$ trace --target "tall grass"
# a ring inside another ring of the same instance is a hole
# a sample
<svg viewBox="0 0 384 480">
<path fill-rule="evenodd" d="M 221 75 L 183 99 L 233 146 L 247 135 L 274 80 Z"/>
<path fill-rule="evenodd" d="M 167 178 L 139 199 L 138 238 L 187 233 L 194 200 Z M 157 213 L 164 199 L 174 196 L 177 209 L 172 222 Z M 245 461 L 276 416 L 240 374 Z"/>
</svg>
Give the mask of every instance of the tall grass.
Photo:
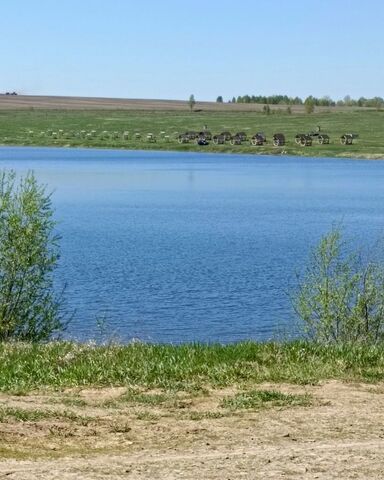
<svg viewBox="0 0 384 480">
<path fill-rule="evenodd" d="M 65 342 L 54 342 L 46 344 L 0 343 L 0 391 L 28 391 L 38 389 L 95 386 L 136 386 L 180 390 L 200 389 L 208 386 L 213 388 L 234 385 L 266 382 L 315 383 L 327 379 L 374 381 L 384 380 L 384 345 L 365 346 L 361 345 L 323 345 L 298 341 L 289 343 L 266 343 L 246 342 L 229 345 L 207 345 L 193 344 L 177 346 L 142 344 L 98 346 Z"/>
</svg>

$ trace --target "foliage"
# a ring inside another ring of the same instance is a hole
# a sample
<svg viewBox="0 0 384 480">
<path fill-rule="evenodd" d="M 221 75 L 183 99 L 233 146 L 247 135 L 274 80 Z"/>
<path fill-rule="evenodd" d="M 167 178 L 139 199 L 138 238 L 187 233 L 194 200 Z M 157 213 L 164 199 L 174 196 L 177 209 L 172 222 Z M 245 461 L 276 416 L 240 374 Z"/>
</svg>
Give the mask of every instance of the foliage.
<svg viewBox="0 0 384 480">
<path fill-rule="evenodd" d="M 189 106 L 191 111 L 192 111 L 196 103 L 195 98 L 193 94 L 191 94 L 189 98 L 188 103 Z"/>
<path fill-rule="evenodd" d="M 337 342 L 362 342 L 371 343 L 381 341 L 384 337 L 384 269 L 382 265 L 375 263 L 368 263 L 364 264 L 356 254 L 347 255 L 345 251 L 345 245 L 342 241 L 340 229 L 334 228 L 331 232 L 324 236 L 312 253 L 310 263 L 306 271 L 305 277 L 294 300 L 294 305 L 297 313 L 302 320 L 305 332 L 310 338 L 324 343 Z"/>
<path fill-rule="evenodd" d="M 319 98 L 312 96 L 309 97 L 315 106 L 332 107 L 336 106 L 363 107 L 371 107 L 379 109 L 384 108 L 384 99 L 381 97 L 377 97 L 369 98 L 361 97 L 358 99 L 352 99 L 348 94 L 342 99 L 336 101 L 327 96 Z M 299 97 L 290 97 L 286 95 L 276 95 L 266 96 L 260 95 L 256 96 L 246 94 L 248 95 L 239 96 L 234 100 L 238 103 L 252 103 L 261 104 L 284 105 L 301 105 L 305 102 Z"/>
<path fill-rule="evenodd" d="M 222 96 L 218 96 L 216 100 L 217 103 L 223 103 L 223 97 Z"/>
<path fill-rule="evenodd" d="M 315 102 L 312 96 L 306 98 L 304 103 L 305 111 L 308 114 L 312 114 L 315 110 Z"/>
<path fill-rule="evenodd" d="M 263 113 L 267 114 L 265 115 L 270 115 L 271 111 L 270 106 L 268 105 L 264 105 L 263 108 Z"/>
<path fill-rule="evenodd" d="M 0 340 L 16 339 L 37 341 L 49 338 L 53 333 L 61 330 L 64 325 L 60 317 L 60 301 L 53 292 L 53 281 L 52 274 L 59 258 L 58 243 L 59 237 L 53 233 L 55 223 L 51 206 L 50 196 L 46 194 L 44 188 L 38 185 L 33 174 L 29 174 L 17 184 L 14 172 L 1 172 L 0 177 Z"/>
<path fill-rule="evenodd" d="M 304 102 L 298 97 L 289 97 L 286 95 L 278 95 L 266 96 L 260 95 L 256 96 L 245 95 L 243 96 L 238 96 L 236 100 L 237 103 L 252 103 L 261 104 L 284 105 L 300 105 Z"/>
</svg>

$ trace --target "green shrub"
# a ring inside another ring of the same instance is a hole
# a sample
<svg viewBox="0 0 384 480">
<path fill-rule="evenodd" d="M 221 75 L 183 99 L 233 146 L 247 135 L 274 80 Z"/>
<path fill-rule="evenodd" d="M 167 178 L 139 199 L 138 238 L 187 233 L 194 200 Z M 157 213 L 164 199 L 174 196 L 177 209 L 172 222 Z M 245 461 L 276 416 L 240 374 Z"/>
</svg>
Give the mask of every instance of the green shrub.
<svg viewBox="0 0 384 480">
<path fill-rule="evenodd" d="M 267 115 L 270 115 L 271 111 L 271 109 L 269 105 L 264 105 L 263 108 L 263 113 Z"/>
<path fill-rule="evenodd" d="M 53 293 L 53 273 L 59 257 L 58 237 L 54 232 L 55 225 L 50 196 L 45 193 L 44 187 L 38 185 L 32 172 L 16 183 L 15 172 L 0 172 L 0 342 L 12 339 L 38 341 L 48 339 L 53 333 L 64 329 L 64 323 L 61 317 L 61 300 Z"/>
<path fill-rule="evenodd" d="M 345 244 L 342 240 L 340 229 L 332 229 L 330 233 L 324 236 L 313 252 L 303 280 L 294 299 L 294 307 L 301 320 L 306 334 L 312 339 L 322 342 L 359 342 L 372 343 L 384 339 L 384 267 L 378 263 L 368 263 L 364 264 L 356 253 L 347 254 Z"/>
<path fill-rule="evenodd" d="M 305 111 L 307 114 L 311 114 L 314 113 L 315 109 L 315 101 L 313 97 L 311 96 L 310 96 L 305 99 L 304 104 Z"/>
</svg>

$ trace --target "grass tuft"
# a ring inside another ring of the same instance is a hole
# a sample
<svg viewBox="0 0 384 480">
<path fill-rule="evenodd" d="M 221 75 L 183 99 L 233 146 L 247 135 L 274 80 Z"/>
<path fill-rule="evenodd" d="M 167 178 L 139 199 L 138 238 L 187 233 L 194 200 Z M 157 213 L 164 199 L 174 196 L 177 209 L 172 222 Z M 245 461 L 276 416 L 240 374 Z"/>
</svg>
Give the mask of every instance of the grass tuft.
<svg viewBox="0 0 384 480">
<path fill-rule="evenodd" d="M 84 426 L 87 426 L 92 419 L 89 417 L 79 415 L 71 411 L 42 410 L 40 409 L 24 409 L 16 407 L 2 406 L 0 408 L 0 424 L 11 420 L 19 422 L 37 422 L 41 420 L 49 419 L 68 420 Z"/>
<path fill-rule="evenodd" d="M 217 419 L 222 418 L 226 415 L 222 412 L 212 411 L 198 412 L 200 411 L 191 411 L 189 417 L 190 419 L 195 421 L 199 421 L 207 419 Z"/>
<path fill-rule="evenodd" d="M 156 414 L 152 412 L 148 411 L 141 411 L 136 414 L 136 418 L 139 420 L 148 421 L 155 422 L 153 421 L 158 421 L 160 417 Z"/>
<path fill-rule="evenodd" d="M 255 409 L 275 407 L 309 406 L 311 402 L 309 395 L 298 395 L 286 394 L 278 391 L 262 390 L 253 390 L 251 391 L 242 392 L 230 397 L 224 398 L 220 405 L 223 408 L 232 410 L 247 409 Z"/>
</svg>

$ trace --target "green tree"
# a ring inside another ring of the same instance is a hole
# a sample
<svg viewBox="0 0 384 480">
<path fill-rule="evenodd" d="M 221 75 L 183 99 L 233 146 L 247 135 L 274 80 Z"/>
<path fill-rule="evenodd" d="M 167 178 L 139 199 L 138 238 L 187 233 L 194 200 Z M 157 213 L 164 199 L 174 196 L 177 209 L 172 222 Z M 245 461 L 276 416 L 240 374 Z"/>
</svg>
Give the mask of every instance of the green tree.
<svg viewBox="0 0 384 480">
<path fill-rule="evenodd" d="M 53 291 L 53 273 L 59 258 L 58 236 L 54 232 L 55 222 L 53 218 L 50 195 L 46 195 L 44 187 L 38 185 L 32 172 L 17 182 L 14 172 L 0 172 L 0 342 L 12 339 L 35 341 L 46 340 L 55 333 L 61 331 L 65 326 L 61 313 L 62 305 L 61 299 Z"/>
<path fill-rule="evenodd" d="M 315 101 L 313 97 L 311 96 L 310 96 L 306 98 L 304 102 L 305 111 L 307 114 L 311 114 L 314 112 L 315 108 Z"/>
<path fill-rule="evenodd" d="M 303 279 L 294 298 L 294 308 L 301 320 L 304 331 L 311 339 L 326 343 L 341 342 L 361 342 L 372 343 L 383 339 L 384 333 L 384 270 L 381 264 L 369 262 L 364 264 L 356 253 L 346 253 L 346 245 L 342 240 L 340 229 L 335 228 L 322 238 L 318 245 L 312 252 L 310 260 Z"/>
<path fill-rule="evenodd" d="M 270 115 L 271 111 L 271 109 L 269 105 L 264 105 L 263 108 L 263 113 L 267 115 Z"/>
<path fill-rule="evenodd" d="M 189 106 L 191 111 L 192 111 L 196 103 L 195 98 L 193 94 L 191 94 L 189 98 L 188 103 Z"/>
<path fill-rule="evenodd" d="M 223 103 L 223 97 L 222 96 L 218 96 L 216 100 L 217 103 Z"/>
</svg>

